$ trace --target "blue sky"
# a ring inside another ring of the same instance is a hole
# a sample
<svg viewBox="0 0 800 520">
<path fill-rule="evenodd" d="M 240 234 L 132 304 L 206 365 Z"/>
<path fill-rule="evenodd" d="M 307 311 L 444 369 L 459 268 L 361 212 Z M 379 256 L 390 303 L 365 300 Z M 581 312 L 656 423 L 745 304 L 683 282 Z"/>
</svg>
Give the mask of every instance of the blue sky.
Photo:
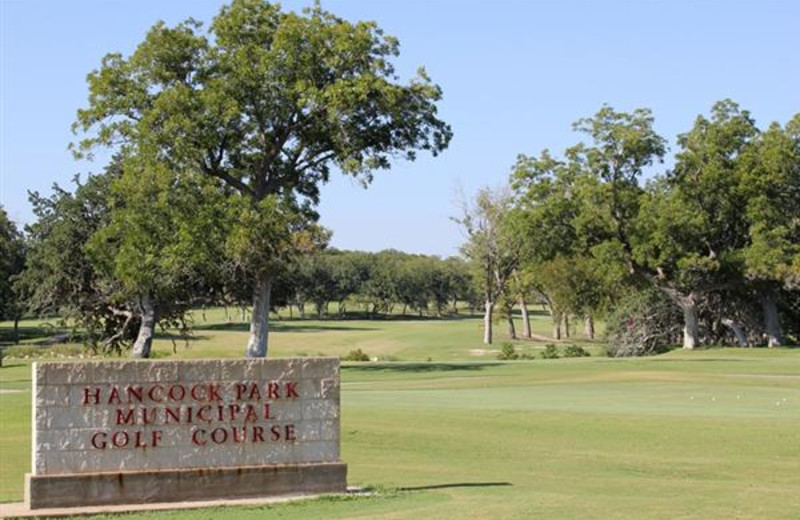
<svg viewBox="0 0 800 520">
<path fill-rule="evenodd" d="M 774 120 L 784 123 L 800 110 L 800 1 L 620 1 L 322 0 L 323 7 L 347 19 L 372 19 L 402 43 L 397 70 L 407 78 L 421 64 L 445 91 L 439 114 L 452 125 L 455 135 L 449 149 L 436 160 L 422 155 L 415 163 L 397 163 L 390 173 L 380 172 L 368 190 L 341 176 L 322 189 L 321 222 L 334 231 L 333 246 L 349 249 L 378 250 L 388 248 L 446 256 L 456 253 L 463 238 L 449 217 L 458 213 L 459 191 L 468 197 L 483 185 L 502 185 L 518 153 L 536 153 L 543 148 L 559 151 L 579 139 L 571 130 L 571 122 L 595 112 L 604 102 L 624 111 L 643 106 L 653 109 L 657 130 L 673 143 L 675 134 L 688 130 L 697 114 L 707 113 L 714 101 L 730 97 L 752 112 L 762 128 Z M 131 52 L 151 25 L 161 18 L 171 25 L 189 16 L 208 22 L 223 2 L 216 0 L 0 0 L 1 13 L 0 202 L 16 222 L 32 221 L 27 189 L 48 193 L 54 181 L 67 187 L 75 174 L 101 170 L 102 164 L 75 162 L 65 148 L 74 139 L 69 129 L 76 110 L 86 104 L 86 74 L 99 65 L 101 57 L 111 51 Z M 284 1 L 284 8 L 298 10 L 312 2 Z"/>
</svg>

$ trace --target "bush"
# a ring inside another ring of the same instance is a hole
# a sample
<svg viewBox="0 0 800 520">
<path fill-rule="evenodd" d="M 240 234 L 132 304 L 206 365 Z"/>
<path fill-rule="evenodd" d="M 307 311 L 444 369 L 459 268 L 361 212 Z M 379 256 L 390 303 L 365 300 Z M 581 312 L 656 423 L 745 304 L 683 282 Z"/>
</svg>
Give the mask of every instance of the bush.
<svg viewBox="0 0 800 520">
<path fill-rule="evenodd" d="M 553 344 L 547 344 L 544 351 L 541 352 L 540 355 L 543 359 L 556 359 L 560 358 L 557 347 Z"/>
<path fill-rule="evenodd" d="M 614 312 L 607 321 L 607 339 L 606 354 L 611 357 L 627 357 L 659 354 L 668 351 L 671 345 L 680 340 L 682 316 L 676 306 L 660 293 L 654 290 L 646 290 L 632 294 L 620 301 Z"/>
<path fill-rule="evenodd" d="M 577 345 L 570 345 L 565 348 L 564 353 L 563 352 L 564 357 L 587 357 L 592 355 L 582 347 Z"/>
<path fill-rule="evenodd" d="M 355 361 L 359 362 L 370 361 L 370 357 L 360 349 L 350 351 L 347 355 L 340 357 L 344 361 Z"/>
<path fill-rule="evenodd" d="M 514 360 L 520 358 L 516 351 L 512 343 L 508 342 L 504 342 L 501 346 L 500 352 L 497 356 L 497 360 Z"/>
</svg>

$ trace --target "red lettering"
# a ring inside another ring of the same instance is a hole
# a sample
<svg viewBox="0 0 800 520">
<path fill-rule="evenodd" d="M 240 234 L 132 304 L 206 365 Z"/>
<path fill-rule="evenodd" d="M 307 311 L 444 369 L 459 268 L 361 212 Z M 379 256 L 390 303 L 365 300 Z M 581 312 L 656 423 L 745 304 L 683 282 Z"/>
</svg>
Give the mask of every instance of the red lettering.
<svg viewBox="0 0 800 520">
<path fill-rule="evenodd" d="M 152 444 L 151 442 L 152 447 L 157 447 L 160 442 L 161 442 L 162 438 L 162 434 L 163 432 L 159 430 L 156 430 L 152 431 Z"/>
<path fill-rule="evenodd" d="M 146 444 L 142 442 L 142 431 L 136 431 L 134 435 L 134 447 L 139 448 L 143 448 L 147 446 Z"/>
<path fill-rule="evenodd" d="M 157 418 L 157 408 L 149 408 L 151 409 L 144 408 L 140 408 L 141 412 L 142 420 L 143 424 L 147 425 L 155 423 Z"/>
<path fill-rule="evenodd" d="M 234 443 L 238 443 L 242 442 L 246 440 L 246 428 L 242 427 L 243 428 L 232 428 L 233 438 Z"/>
<path fill-rule="evenodd" d="M 206 389 L 205 385 L 192 385 L 190 392 L 191 398 L 196 401 L 204 401 L 207 397 L 207 393 L 205 392 L 202 394 L 199 393 L 198 390 L 204 390 Z M 203 394 L 203 397 L 199 396 Z"/>
<path fill-rule="evenodd" d="M 148 392 L 148 396 L 150 400 L 159 403 L 164 401 L 164 390 L 163 386 L 159 385 L 155 385 L 150 388 Z M 159 398 L 156 395 L 156 390 L 158 390 L 160 394 Z"/>
<path fill-rule="evenodd" d="M 167 407 L 165 410 L 165 424 L 170 424 L 170 422 L 174 422 L 181 423 L 180 416 L 180 408 L 174 408 Z"/>
<path fill-rule="evenodd" d="M 83 405 L 93 404 L 95 405 L 99 404 L 100 398 L 100 389 L 96 388 L 92 389 L 88 387 L 84 389 L 84 394 Z M 93 402 L 89 403 L 91 397 Z"/>
<path fill-rule="evenodd" d="M 126 389 L 126 397 L 129 405 L 135 398 L 140 404 L 143 400 L 143 389 L 141 386 L 135 387 L 128 386 Z"/>
<path fill-rule="evenodd" d="M 204 422 L 210 423 L 211 419 L 206 414 L 211 411 L 211 406 L 205 405 L 198 409 L 196 415 L 198 420 Z"/>
<path fill-rule="evenodd" d="M 252 383 L 251 388 L 248 399 L 249 398 L 251 400 L 255 399 L 260 401 L 261 397 L 259 389 L 259 388 L 257 384 L 253 384 Z"/>
<path fill-rule="evenodd" d="M 297 440 L 296 435 L 295 428 L 294 424 L 289 424 L 285 426 L 285 439 L 286 441 L 290 441 L 292 442 Z"/>
<path fill-rule="evenodd" d="M 118 388 L 117 387 L 113 387 L 109 396 L 108 403 L 109 404 L 121 404 L 121 401 Z"/>
<path fill-rule="evenodd" d="M 113 434 L 111 439 L 114 446 L 118 448 L 122 448 L 128 445 L 130 439 L 129 434 L 125 431 L 118 431 Z"/>
<path fill-rule="evenodd" d="M 279 387 L 278 383 L 273 382 L 268 384 L 268 398 L 271 399 L 278 399 L 280 398 L 279 393 Z"/>
<path fill-rule="evenodd" d="M 185 398 L 186 394 L 186 390 L 184 386 L 179 384 L 180 385 L 172 385 L 169 390 L 168 394 L 169 398 L 173 401 L 181 401 Z"/>
<path fill-rule="evenodd" d="M 247 389 L 246 385 L 240 383 L 236 383 L 235 386 L 236 396 L 236 400 L 241 400 Z"/>
<path fill-rule="evenodd" d="M 280 426 L 276 425 L 270 428 L 271 438 L 271 440 L 276 441 L 280 440 L 281 436 Z"/>
<path fill-rule="evenodd" d="M 206 431 L 202 429 L 198 429 L 193 432 L 192 437 L 192 443 L 199 446 L 203 446 L 207 444 L 207 442 L 204 438 Z"/>
<path fill-rule="evenodd" d="M 127 410 L 127 412 L 122 409 L 116 409 L 116 425 L 134 424 L 134 409 Z"/>
<path fill-rule="evenodd" d="M 228 437 L 228 433 L 226 429 L 222 428 L 217 428 L 212 431 L 211 437 L 213 442 L 217 444 L 221 444 L 226 442 Z"/>
<path fill-rule="evenodd" d="M 246 423 L 252 421 L 257 421 L 258 417 L 254 406 L 249 404 L 246 406 L 245 413 L 245 417 L 244 422 Z"/>
<path fill-rule="evenodd" d="M 264 414 L 263 418 L 266 419 L 273 419 L 273 418 L 270 414 L 270 404 L 268 403 L 264 405 Z"/>
<path fill-rule="evenodd" d="M 264 442 L 263 433 L 264 435 L 264 428 L 260 426 L 253 426 L 252 433 L 252 442 Z"/>
<path fill-rule="evenodd" d="M 208 401 L 223 401 L 221 394 L 219 392 L 219 384 L 210 384 L 208 387 Z"/>
<path fill-rule="evenodd" d="M 105 432 L 98 432 L 91 436 L 91 443 L 94 448 L 99 449 L 105 449 L 107 446 L 106 438 L 107 436 Z"/>
<path fill-rule="evenodd" d="M 228 408 L 229 410 L 229 420 L 231 421 L 235 421 L 237 417 L 237 416 L 241 411 L 241 407 L 237 404 L 230 404 Z"/>
<path fill-rule="evenodd" d="M 299 395 L 296 390 L 297 384 L 297 382 L 287 382 L 285 386 L 286 398 L 299 398 Z"/>
</svg>

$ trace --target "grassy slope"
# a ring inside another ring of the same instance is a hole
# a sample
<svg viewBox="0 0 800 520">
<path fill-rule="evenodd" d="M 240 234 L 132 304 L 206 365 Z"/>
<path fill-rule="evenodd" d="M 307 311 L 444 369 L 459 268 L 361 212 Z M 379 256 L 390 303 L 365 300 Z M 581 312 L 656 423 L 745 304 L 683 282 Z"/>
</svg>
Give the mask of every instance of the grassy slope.
<svg viewBox="0 0 800 520">
<path fill-rule="evenodd" d="M 268 508 L 246 508 L 133 516 L 125 518 L 564 518 L 800 518 L 800 350 L 720 350 L 670 354 L 646 360 L 586 359 L 501 363 L 488 360 L 470 363 L 446 361 L 469 358 L 469 348 L 479 348 L 476 320 L 446 322 L 292 322 L 273 336 L 273 352 L 280 355 L 298 352 L 338 354 L 360 347 L 373 355 L 392 355 L 407 359 L 431 357 L 442 362 L 351 365 L 343 369 L 343 458 L 350 466 L 350 484 L 409 488 L 371 498 L 322 500 Z M 20 500 L 23 474 L 29 464 L 29 391 L 0 394 L 2 421 L 0 433 L 0 500 Z M 178 349 L 180 358 L 238 354 L 241 332 L 212 330 L 189 350 Z M 0 389 L 29 389 L 29 364 L 17 361 L 0 370 Z"/>
</svg>

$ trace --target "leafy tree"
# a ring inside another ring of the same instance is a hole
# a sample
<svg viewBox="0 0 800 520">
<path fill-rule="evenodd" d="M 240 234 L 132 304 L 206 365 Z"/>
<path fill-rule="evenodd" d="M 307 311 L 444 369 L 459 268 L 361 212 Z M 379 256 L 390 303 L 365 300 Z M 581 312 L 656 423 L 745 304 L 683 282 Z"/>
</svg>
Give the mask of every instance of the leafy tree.
<svg viewBox="0 0 800 520">
<path fill-rule="evenodd" d="M 25 267 L 16 284 L 16 289 L 23 295 L 28 309 L 39 314 L 60 316 L 63 324 L 82 331 L 88 344 L 109 351 L 117 351 L 129 341 L 134 327 L 122 327 L 131 313 L 116 281 L 108 278 L 96 266 L 86 249 L 86 244 L 96 232 L 106 226 L 110 217 L 108 202 L 111 182 L 122 173 L 117 162 L 113 162 L 103 175 L 91 176 L 82 184 L 76 176 L 76 188 L 73 194 L 55 185 L 51 196 L 46 198 L 34 192 L 29 195 L 37 221 L 27 227 L 28 249 Z"/>
<path fill-rule="evenodd" d="M 390 60 L 398 54 L 398 42 L 371 22 L 350 23 L 316 6 L 301 13 L 283 12 L 278 5 L 258 0 L 237 0 L 221 9 L 206 36 L 192 19 L 171 28 L 158 22 L 130 57 L 107 54 L 100 69 L 89 74 L 89 107 L 79 111 L 76 129 L 86 133 L 77 150 L 82 154 L 101 144 L 163 157 L 175 171 L 200 171 L 225 183 L 233 196 L 242 198 L 240 223 L 252 226 L 249 233 L 242 224 L 232 240 L 238 253 L 259 249 L 246 240 L 259 240 L 255 228 L 278 239 L 291 236 L 265 227 L 292 224 L 284 218 L 281 200 L 305 208 L 318 202 L 320 184 L 327 181 L 332 167 L 369 183 L 375 170 L 388 169 L 394 155 L 413 160 L 419 148 L 436 154 L 446 148 L 451 136 L 450 127 L 436 117 L 436 104 L 442 93 L 421 68 L 410 84 L 400 84 Z M 249 255 L 252 260 L 265 262 L 248 267 L 254 278 L 253 314 L 247 356 L 265 356 L 267 352 L 269 298 L 276 259 Z"/>
<path fill-rule="evenodd" d="M 140 324 L 132 352 L 133 357 L 149 357 L 156 324 L 180 325 L 184 332 L 188 328 L 184 318 L 194 299 L 198 287 L 222 279 L 218 270 L 225 230 L 217 224 L 225 221 L 226 208 L 218 184 L 202 176 L 186 172 L 178 175 L 161 162 L 148 161 L 136 156 L 130 156 L 121 161 L 122 173 L 111 184 L 109 222 L 91 237 L 87 244 L 87 251 L 107 279 L 112 279 L 119 285 L 119 296 L 129 302 L 131 309 L 119 334 L 123 333 L 138 316 Z"/>
<path fill-rule="evenodd" d="M 499 300 L 508 289 L 508 282 L 519 265 L 519 261 L 523 247 L 519 233 L 515 226 L 517 222 L 509 217 L 512 205 L 512 199 L 509 193 L 484 189 L 479 191 L 475 199 L 474 207 L 464 206 L 462 215 L 457 221 L 466 232 L 468 239 L 462 247 L 462 252 L 472 265 L 474 278 L 483 297 L 484 305 L 484 343 L 491 344 L 493 337 L 492 322 L 494 309 Z"/>
<path fill-rule="evenodd" d="M 744 253 L 747 278 L 757 287 L 764 317 L 764 328 L 769 346 L 781 345 L 783 336 L 776 299 L 781 289 L 795 291 L 800 287 L 800 192 L 797 188 L 800 184 L 800 113 L 783 128 L 775 122 L 761 135 L 751 158 L 751 166 L 742 172 L 742 190 L 747 196 L 746 212 L 749 225 L 749 242 Z"/>
<path fill-rule="evenodd" d="M 14 321 L 14 342 L 18 342 L 18 324 L 23 307 L 20 297 L 13 284 L 13 278 L 22 271 L 25 259 L 25 243 L 22 235 L 18 230 L 14 222 L 10 220 L 4 208 L 0 205 L 0 320 L 10 319 Z"/>
</svg>

